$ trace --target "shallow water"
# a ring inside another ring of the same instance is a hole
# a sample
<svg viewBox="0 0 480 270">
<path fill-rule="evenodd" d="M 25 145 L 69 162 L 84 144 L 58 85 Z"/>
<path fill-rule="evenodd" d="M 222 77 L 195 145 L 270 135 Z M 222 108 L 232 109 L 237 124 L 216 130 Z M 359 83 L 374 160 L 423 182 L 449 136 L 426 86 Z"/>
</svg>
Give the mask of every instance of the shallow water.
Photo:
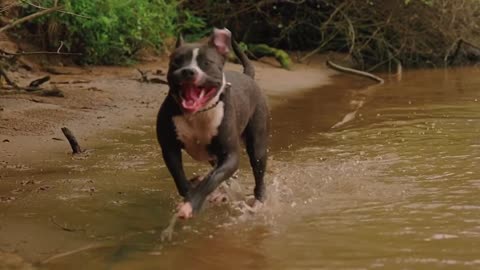
<svg viewBox="0 0 480 270">
<path fill-rule="evenodd" d="M 15 197 L 13 201 L 0 203 L 0 251 L 17 254 L 40 269 L 356 269 L 476 269 L 480 268 L 480 150 L 480 79 L 477 69 L 446 70 L 405 72 L 402 81 L 392 80 L 381 86 L 365 87 L 365 81 L 342 76 L 335 79 L 334 85 L 282 97 L 272 97 L 272 102 L 280 104 L 272 110 L 272 138 L 268 176 L 269 198 L 264 209 L 254 216 L 244 215 L 231 205 L 209 206 L 196 219 L 178 224 L 172 243 L 161 243 L 159 234 L 167 224 L 178 198 L 172 181 L 162 162 L 154 135 L 153 119 L 148 119 L 123 130 L 105 134 L 92 144 L 96 150 L 84 159 L 66 159 L 62 152 L 29 167 L 9 167 L 1 172 L 0 195 Z M 247 193 L 251 193 L 252 177 L 244 157 L 237 180 Z M 186 164 L 188 173 L 205 172 L 206 167 L 199 166 L 187 158 Z"/>
</svg>

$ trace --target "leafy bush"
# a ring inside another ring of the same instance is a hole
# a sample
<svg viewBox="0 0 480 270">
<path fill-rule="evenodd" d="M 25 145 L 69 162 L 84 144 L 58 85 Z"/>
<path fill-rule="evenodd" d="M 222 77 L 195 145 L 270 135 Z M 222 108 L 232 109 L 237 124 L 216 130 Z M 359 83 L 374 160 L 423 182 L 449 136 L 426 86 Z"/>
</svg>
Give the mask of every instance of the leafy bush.
<svg viewBox="0 0 480 270">
<path fill-rule="evenodd" d="M 178 11 L 177 6 L 177 1 L 171 0 L 60 0 L 59 4 L 63 6 L 65 11 L 77 14 L 82 16 L 76 16 L 64 13 L 56 13 L 50 16 L 42 18 L 37 21 L 39 30 L 46 33 L 47 47 L 56 48 L 62 40 L 69 51 L 83 53 L 82 62 L 89 64 L 121 64 L 130 62 L 134 54 L 139 50 L 146 47 L 158 49 L 164 48 L 165 42 L 183 28 L 187 28 L 200 31 L 205 25 L 202 20 L 185 11 Z M 38 0 L 34 3 L 44 7 L 51 7 L 54 0 Z M 25 4 L 29 13 L 36 11 L 31 5 Z"/>
</svg>

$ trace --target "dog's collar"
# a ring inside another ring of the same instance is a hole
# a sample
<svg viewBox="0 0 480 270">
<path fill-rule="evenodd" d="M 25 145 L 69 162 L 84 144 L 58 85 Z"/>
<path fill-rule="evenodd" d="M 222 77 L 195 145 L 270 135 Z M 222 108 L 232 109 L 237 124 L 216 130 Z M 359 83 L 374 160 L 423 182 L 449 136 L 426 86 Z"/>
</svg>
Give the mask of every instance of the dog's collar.
<svg viewBox="0 0 480 270">
<path fill-rule="evenodd" d="M 221 100 L 219 98 L 215 103 L 208 107 L 200 110 L 194 113 L 197 114 L 202 113 L 210 110 L 214 108 L 219 104 Z"/>
</svg>

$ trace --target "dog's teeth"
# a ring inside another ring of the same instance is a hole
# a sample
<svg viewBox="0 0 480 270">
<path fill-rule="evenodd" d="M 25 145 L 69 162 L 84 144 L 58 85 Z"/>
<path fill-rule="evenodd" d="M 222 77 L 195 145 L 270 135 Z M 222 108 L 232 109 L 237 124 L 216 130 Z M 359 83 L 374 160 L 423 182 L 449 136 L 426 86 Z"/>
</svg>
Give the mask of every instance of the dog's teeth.
<svg viewBox="0 0 480 270">
<path fill-rule="evenodd" d="M 203 89 L 202 88 L 199 98 L 203 98 L 205 94 L 205 90 Z"/>
</svg>

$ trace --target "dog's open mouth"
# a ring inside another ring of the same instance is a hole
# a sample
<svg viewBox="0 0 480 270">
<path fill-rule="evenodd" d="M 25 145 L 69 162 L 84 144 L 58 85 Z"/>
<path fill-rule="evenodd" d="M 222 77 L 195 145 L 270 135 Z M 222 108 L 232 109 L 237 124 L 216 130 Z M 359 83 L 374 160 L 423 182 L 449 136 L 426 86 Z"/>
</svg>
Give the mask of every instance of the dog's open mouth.
<svg viewBox="0 0 480 270">
<path fill-rule="evenodd" d="M 185 111 L 193 113 L 199 110 L 205 106 L 211 98 L 215 96 L 217 88 L 216 87 L 200 86 L 195 85 L 191 83 L 186 83 L 182 85 L 182 106 Z"/>
</svg>

